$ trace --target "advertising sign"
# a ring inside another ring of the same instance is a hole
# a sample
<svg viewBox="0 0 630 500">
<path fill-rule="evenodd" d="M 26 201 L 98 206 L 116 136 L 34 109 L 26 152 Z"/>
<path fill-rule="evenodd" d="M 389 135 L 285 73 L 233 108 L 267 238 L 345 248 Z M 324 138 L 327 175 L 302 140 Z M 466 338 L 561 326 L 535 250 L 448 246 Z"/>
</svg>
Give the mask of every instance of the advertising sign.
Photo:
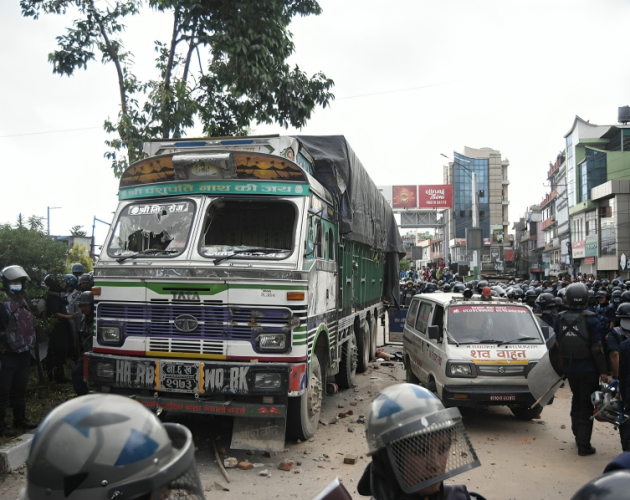
<svg viewBox="0 0 630 500">
<path fill-rule="evenodd" d="M 578 259 L 586 257 L 585 256 L 585 242 L 586 241 L 582 240 L 580 241 L 576 241 L 572 242 L 572 254 L 574 259 Z"/>
<path fill-rule="evenodd" d="M 585 242 L 585 257 L 597 257 L 598 247 L 597 237 L 593 237 L 595 238 L 588 238 Z"/>
<path fill-rule="evenodd" d="M 453 205 L 453 185 L 418 185 L 419 199 L 418 208 L 422 209 L 433 208 L 451 208 Z"/>
<path fill-rule="evenodd" d="M 499 244 L 503 244 L 504 240 L 504 234 L 503 227 L 502 225 L 500 226 L 491 226 L 492 236 L 492 242 L 495 243 Z"/>
<path fill-rule="evenodd" d="M 405 186 L 392 186 L 392 207 L 395 209 L 416 209 L 418 204 L 417 201 L 417 186 L 413 185 L 407 185 Z"/>
<path fill-rule="evenodd" d="M 488 246 L 492 244 L 492 238 L 483 238 L 483 244 L 484 246 Z"/>
</svg>

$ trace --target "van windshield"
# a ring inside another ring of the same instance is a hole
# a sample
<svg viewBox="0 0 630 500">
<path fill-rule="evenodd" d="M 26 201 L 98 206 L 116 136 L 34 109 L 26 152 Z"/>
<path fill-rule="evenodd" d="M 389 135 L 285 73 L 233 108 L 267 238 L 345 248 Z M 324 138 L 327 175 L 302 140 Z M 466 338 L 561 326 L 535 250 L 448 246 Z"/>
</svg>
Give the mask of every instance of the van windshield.
<svg viewBox="0 0 630 500">
<path fill-rule="evenodd" d="M 133 204 L 128 206 L 123 209 L 115 226 L 114 231 L 107 250 L 108 255 L 112 257 L 128 256 L 140 253 L 147 253 L 147 257 L 160 257 L 175 256 L 182 253 L 186 247 L 195 210 L 194 203 L 190 201 L 179 201 L 172 203 L 155 203 Z"/>
<path fill-rule="evenodd" d="M 519 342 L 537 344 L 542 344 L 543 340 L 538 331 L 536 321 L 533 315 L 527 308 L 513 305 L 475 305 L 463 304 L 449 306 L 447 316 L 447 330 L 451 339 L 461 344 L 492 343 L 515 343 Z"/>
<path fill-rule="evenodd" d="M 227 256 L 244 259 L 283 259 L 292 254 L 296 219 L 296 208 L 292 203 L 280 201 L 233 200 L 217 199 L 209 207 L 205 217 L 199 251 L 202 256 L 212 258 Z"/>
</svg>

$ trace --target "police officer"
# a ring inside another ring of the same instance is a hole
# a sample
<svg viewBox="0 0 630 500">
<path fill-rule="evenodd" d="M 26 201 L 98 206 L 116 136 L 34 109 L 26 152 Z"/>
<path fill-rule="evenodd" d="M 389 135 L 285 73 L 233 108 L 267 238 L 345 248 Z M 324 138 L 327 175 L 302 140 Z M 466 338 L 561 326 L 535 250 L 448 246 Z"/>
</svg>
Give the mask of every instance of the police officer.
<svg viewBox="0 0 630 500">
<path fill-rule="evenodd" d="M 571 414 L 572 430 L 576 440 L 579 456 L 593 455 L 597 450 L 590 444 L 593 422 L 590 417 L 593 413 L 593 407 L 590 397 L 599 387 L 598 374 L 604 382 L 608 382 L 607 369 L 600 339 L 597 331 L 598 325 L 594 314 L 585 310 L 587 305 L 589 296 L 587 288 L 581 283 L 575 283 L 566 288 L 566 299 L 568 310 L 559 314 L 556 330 L 558 340 L 556 345 L 559 350 L 562 360 L 562 369 L 569 382 L 572 394 Z"/>
<path fill-rule="evenodd" d="M 616 314 L 620 324 L 611 331 L 609 335 L 609 346 L 613 371 L 613 378 L 619 378 L 619 391 L 627 413 L 630 409 L 630 342 L 627 341 L 630 337 L 630 303 L 623 303 L 617 309 Z M 630 424 L 626 424 L 619 427 L 620 437 L 623 451 L 630 451 Z"/>
<path fill-rule="evenodd" d="M 14 265 L 3 268 L 0 272 L 3 288 L 7 298 L 0 303 L 0 436 L 7 437 L 15 436 L 16 432 L 5 424 L 5 415 L 9 405 L 13 410 L 13 426 L 28 429 L 34 429 L 38 425 L 26 419 L 26 391 L 28 380 L 30 360 L 30 350 L 36 346 L 35 320 L 28 303 L 24 298 L 23 294 L 27 281 L 31 281 L 28 275 L 21 266 Z"/>
<path fill-rule="evenodd" d="M 542 293 L 537 297 L 536 302 L 537 307 L 541 310 L 540 319 L 543 321 L 555 332 L 558 314 L 557 305 L 554 296 L 550 293 Z"/>
<path fill-rule="evenodd" d="M 94 297 L 91 292 L 86 291 L 82 293 L 78 301 L 79 306 L 83 314 L 83 318 L 80 330 L 80 335 L 82 342 L 82 353 L 88 352 L 92 352 L 93 340 L 94 314 Z M 75 366 L 72 371 L 72 380 L 75 391 L 79 396 L 84 395 L 88 393 L 88 389 L 87 385 L 83 379 L 83 372 L 84 356 L 80 355 Z"/>
<path fill-rule="evenodd" d="M 401 294 L 401 305 L 408 307 L 410 304 L 413 297 L 417 292 L 413 285 L 413 283 L 410 279 L 407 283 Z"/>
<path fill-rule="evenodd" d="M 85 270 L 84 266 L 80 263 L 74 263 L 71 269 L 71 272 L 77 279 L 84 274 Z"/>
<path fill-rule="evenodd" d="M 191 432 L 183 425 L 171 423 L 162 424 L 155 414 L 129 398 L 110 394 L 98 394 L 72 399 L 55 408 L 46 418 L 33 439 L 27 463 L 27 482 L 20 492 L 19 499 L 24 500 L 83 499 L 99 500 L 126 499 L 176 499 L 201 500 L 205 498 L 194 455 L 195 447 Z"/>
<path fill-rule="evenodd" d="M 465 485 L 444 485 L 442 481 L 481 465 L 465 430 L 459 409 L 455 408 L 445 409 L 441 401 L 427 389 L 411 384 L 396 384 L 383 389 L 370 404 L 367 412 L 366 429 L 369 450 L 367 454 L 372 458 L 357 486 L 358 493 L 379 500 L 425 499 L 457 500 L 484 499 L 479 495 L 468 491 Z M 451 455 L 458 458 L 454 461 L 450 460 Z"/>
<path fill-rule="evenodd" d="M 46 307 L 48 320 L 53 324 L 52 329 L 49 333 L 49 341 L 47 357 L 47 370 L 49 380 L 54 380 L 59 383 L 67 383 L 71 381 L 65 377 L 64 370 L 64 363 L 67 353 L 67 349 L 68 337 L 71 333 L 71 326 L 69 322 L 76 319 L 78 313 L 68 314 L 67 309 L 67 301 L 61 296 L 62 288 L 61 284 L 63 277 L 50 274 L 44 278 L 44 283 L 48 288 L 48 292 L 46 300 Z"/>
<path fill-rule="evenodd" d="M 93 276 L 89 274 L 84 274 L 79 277 L 79 287 L 82 292 L 89 291 L 90 291 L 93 286 L 94 280 L 93 281 Z"/>
</svg>

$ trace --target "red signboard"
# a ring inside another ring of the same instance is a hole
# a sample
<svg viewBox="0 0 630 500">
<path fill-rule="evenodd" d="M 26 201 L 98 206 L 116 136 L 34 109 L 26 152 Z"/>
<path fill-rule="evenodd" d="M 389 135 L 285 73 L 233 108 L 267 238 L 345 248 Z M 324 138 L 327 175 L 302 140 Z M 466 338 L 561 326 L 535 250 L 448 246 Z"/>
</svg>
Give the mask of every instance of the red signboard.
<svg viewBox="0 0 630 500">
<path fill-rule="evenodd" d="M 418 185 L 419 199 L 418 208 L 422 209 L 433 208 L 451 208 L 453 205 L 453 196 L 452 185 Z"/>
<path fill-rule="evenodd" d="M 594 264 L 595 262 L 595 257 L 588 257 L 584 258 L 584 264 Z"/>
<path fill-rule="evenodd" d="M 417 186 L 413 185 L 408 185 L 406 186 L 392 186 L 392 208 L 397 209 L 415 209 L 418 207 L 417 198 Z"/>
<path fill-rule="evenodd" d="M 584 258 L 585 256 L 585 241 L 583 240 L 581 241 L 573 241 L 572 244 L 572 250 L 573 258 L 575 259 Z"/>
</svg>

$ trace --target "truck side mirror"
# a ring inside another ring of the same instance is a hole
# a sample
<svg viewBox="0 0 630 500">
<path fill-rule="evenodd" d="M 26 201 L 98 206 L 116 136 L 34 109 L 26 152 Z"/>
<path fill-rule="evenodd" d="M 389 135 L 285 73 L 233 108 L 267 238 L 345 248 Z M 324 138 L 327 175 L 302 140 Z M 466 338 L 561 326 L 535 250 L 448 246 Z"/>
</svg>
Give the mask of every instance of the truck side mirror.
<svg viewBox="0 0 630 500">
<path fill-rule="evenodd" d="M 440 337 L 439 331 L 439 327 L 437 325 L 433 325 L 428 327 L 428 333 L 429 339 L 438 341 Z"/>
</svg>

